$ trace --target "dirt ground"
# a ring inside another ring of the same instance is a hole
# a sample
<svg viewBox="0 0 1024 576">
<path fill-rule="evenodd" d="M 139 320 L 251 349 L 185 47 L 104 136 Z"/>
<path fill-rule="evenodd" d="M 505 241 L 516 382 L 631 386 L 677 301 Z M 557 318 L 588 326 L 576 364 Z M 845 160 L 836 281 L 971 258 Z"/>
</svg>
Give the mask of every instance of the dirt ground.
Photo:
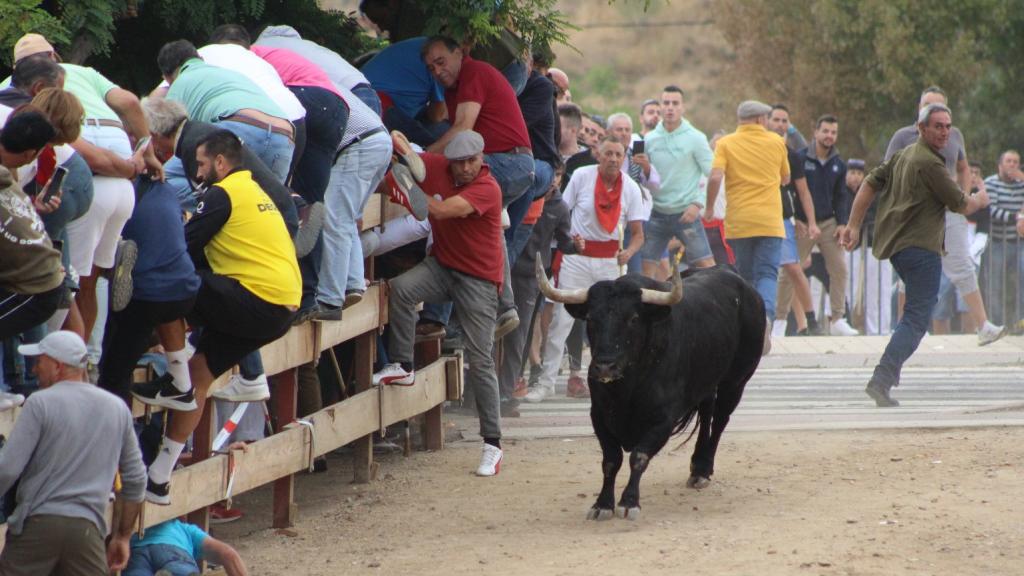
<svg viewBox="0 0 1024 576">
<path fill-rule="evenodd" d="M 524 441 L 507 445 L 502 473 L 491 480 L 473 477 L 480 445 L 468 442 L 451 443 L 443 452 L 383 456 L 377 482 L 353 486 L 347 456 L 332 454 L 328 473 L 300 476 L 296 486 L 300 520 L 289 532 L 270 529 L 269 489 L 258 490 L 235 500 L 248 514 L 239 522 L 214 527 L 214 534 L 238 547 L 254 575 L 414 574 L 531 575 L 737 574 L 750 575 L 1007 575 L 1024 573 L 1024 430 L 1008 428 L 959 430 L 818 432 L 725 433 L 711 487 L 699 492 L 685 488 L 691 446 L 672 452 L 678 440 L 653 460 L 641 486 L 642 513 L 639 520 L 584 521 L 600 485 L 600 450 L 594 438 Z"/>
</svg>

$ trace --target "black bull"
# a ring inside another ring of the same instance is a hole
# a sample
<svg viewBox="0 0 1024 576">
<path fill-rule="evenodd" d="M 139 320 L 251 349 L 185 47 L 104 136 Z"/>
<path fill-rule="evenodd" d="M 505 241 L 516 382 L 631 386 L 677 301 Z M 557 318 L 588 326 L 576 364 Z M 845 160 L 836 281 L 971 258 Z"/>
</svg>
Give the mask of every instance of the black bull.
<svg viewBox="0 0 1024 576">
<path fill-rule="evenodd" d="M 588 377 L 592 400 L 591 420 L 603 453 L 603 487 L 587 518 L 601 520 L 611 518 L 613 514 L 633 520 L 639 516 L 639 482 L 652 457 L 662 449 L 672 435 L 683 431 L 697 415 L 696 439 L 687 486 L 698 489 L 707 486 L 714 471 L 714 461 L 719 440 L 761 358 L 766 329 L 765 307 L 759 294 L 732 271 L 723 267 L 689 271 L 672 279 L 672 292 L 665 292 L 666 284 L 636 276 L 625 276 L 613 281 L 600 281 L 585 290 L 561 290 L 552 288 L 539 265 L 537 273 L 541 289 L 550 300 L 563 302 L 570 315 L 586 320 L 592 357 Z M 624 450 L 630 452 L 630 478 L 616 507 L 614 503 L 615 478 L 622 464 Z"/>
</svg>

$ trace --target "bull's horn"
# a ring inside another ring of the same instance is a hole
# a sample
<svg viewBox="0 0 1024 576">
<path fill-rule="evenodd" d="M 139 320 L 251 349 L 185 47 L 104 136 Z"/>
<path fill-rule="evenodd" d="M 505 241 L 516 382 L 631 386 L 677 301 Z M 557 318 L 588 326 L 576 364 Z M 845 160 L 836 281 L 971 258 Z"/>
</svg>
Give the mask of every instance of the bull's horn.
<svg viewBox="0 0 1024 576">
<path fill-rule="evenodd" d="M 642 294 L 641 299 L 643 303 L 660 305 L 671 306 L 681 301 L 683 296 L 683 288 L 680 276 L 677 271 L 673 273 L 672 280 L 672 290 L 669 292 L 647 289 L 642 289 Z"/>
<path fill-rule="evenodd" d="M 545 273 L 542 260 L 539 251 L 536 255 L 535 267 L 537 280 L 539 287 L 543 295 L 550 301 L 568 304 L 581 304 L 586 302 L 588 297 L 588 289 L 567 290 L 555 288 L 551 286 Z"/>
</svg>

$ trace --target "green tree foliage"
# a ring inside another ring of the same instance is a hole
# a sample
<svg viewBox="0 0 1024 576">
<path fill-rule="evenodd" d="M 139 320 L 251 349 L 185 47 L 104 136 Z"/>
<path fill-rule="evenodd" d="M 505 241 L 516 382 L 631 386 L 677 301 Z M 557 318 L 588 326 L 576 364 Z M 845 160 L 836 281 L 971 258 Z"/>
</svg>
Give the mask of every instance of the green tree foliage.
<svg viewBox="0 0 1024 576">
<path fill-rule="evenodd" d="M 736 52 L 736 61 L 729 69 L 738 85 L 752 90 L 735 96 L 787 102 L 801 128 L 812 128 L 814 116 L 833 112 L 841 118 L 840 144 L 846 155 L 860 154 L 877 161 L 894 129 L 912 123 L 920 90 L 931 85 L 940 85 L 948 93 L 955 121 L 966 134 L 969 154 L 989 160 L 993 150 L 1017 135 L 1008 133 L 1007 126 L 1024 123 L 1019 110 L 1011 110 L 1013 89 L 1019 94 L 1024 19 L 1017 10 L 998 0 L 966 0 L 938 3 L 921 0 L 819 0 L 815 2 L 779 2 L 771 0 L 718 0 L 715 22 Z"/>
<path fill-rule="evenodd" d="M 567 33 L 575 28 L 569 21 L 567 16 L 556 8 L 557 0 L 420 0 L 415 3 L 424 16 L 424 33 L 428 35 L 443 33 L 460 41 L 479 42 L 497 37 L 503 26 L 507 26 L 518 34 L 528 46 L 548 46 L 568 43 Z"/>
<path fill-rule="evenodd" d="M 11 49 L 18 38 L 29 32 L 37 32 L 42 33 L 57 43 L 67 43 L 69 39 L 66 31 L 58 19 L 48 13 L 39 6 L 38 0 L 0 0 L 0 48 L 0 68 L 10 67 L 14 55 Z"/>
</svg>

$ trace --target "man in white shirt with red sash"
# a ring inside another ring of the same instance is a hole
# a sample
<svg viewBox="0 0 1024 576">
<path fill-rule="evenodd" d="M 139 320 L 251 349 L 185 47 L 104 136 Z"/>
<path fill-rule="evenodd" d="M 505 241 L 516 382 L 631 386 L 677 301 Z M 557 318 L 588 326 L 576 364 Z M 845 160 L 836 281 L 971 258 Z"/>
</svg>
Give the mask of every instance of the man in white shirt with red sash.
<svg viewBox="0 0 1024 576">
<path fill-rule="evenodd" d="M 572 211 L 570 232 L 574 239 L 577 254 L 565 254 L 557 275 L 557 285 L 563 289 L 586 289 L 598 281 L 615 279 L 620 276 L 620 269 L 644 244 L 643 227 L 644 213 L 641 191 L 636 183 L 621 171 L 625 156 L 625 147 L 614 135 L 603 138 L 598 148 L 598 164 L 579 168 L 574 173 L 561 198 Z M 565 342 L 573 324 L 573 319 L 560 303 L 553 303 L 553 317 L 544 347 L 542 373 L 537 383 L 523 399 L 532 403 L 540 402 L 554 393 L 554 381 L 561 363 Z M 621 235 L 627 225 L 631 235 L 629 245 L 623 249 Z"/>
</svg>

